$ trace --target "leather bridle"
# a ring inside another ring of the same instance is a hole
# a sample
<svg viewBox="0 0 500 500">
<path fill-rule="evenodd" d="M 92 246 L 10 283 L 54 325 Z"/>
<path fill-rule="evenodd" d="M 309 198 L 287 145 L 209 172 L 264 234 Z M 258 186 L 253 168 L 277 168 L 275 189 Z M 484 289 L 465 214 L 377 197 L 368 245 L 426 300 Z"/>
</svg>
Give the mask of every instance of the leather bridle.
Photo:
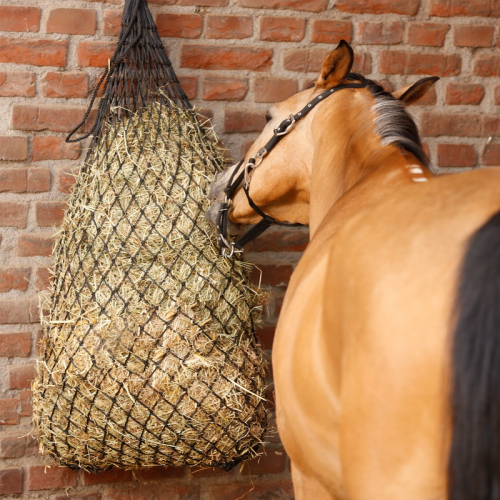
<svg viewBox="0 0 500 500">
<path fill-rule="evenodd" d="M 261 164 L 263 160 L 281 140 L 285 136 L 290 132 L 298 121 L 306 116 L 312 109 L 326 98 L 339 90 L 354 88 L 362 88 L 367 86 L 363 83 L 354 83 L 342 84 L 327 90 L 317 96 L 295 115 L 293 114 L 274 129 L 274 135 L 263 148 L 250 158 L 244 168 L 240 171 L 245 159 L 240 161 L 234 169 L 224 190 L 225 198 L 218 212 L 216 224 L 220 246 L 223 247 L 223 255 L 230 258 L 235 253 L 241 252 L 244 246 L 256 238 L 272 225 L 295 227 L 303 225 L 297 223 L 279 222 L 262 211 L 251 198 L 249 191 L 251 176 L 251 172 Z M 230 241 L 228 234 L 229 210 L 231 206 L 233 197 L 240 186 L 242 186 L 250 206 L 262 219 L 235 242 Z"/>
</svg>

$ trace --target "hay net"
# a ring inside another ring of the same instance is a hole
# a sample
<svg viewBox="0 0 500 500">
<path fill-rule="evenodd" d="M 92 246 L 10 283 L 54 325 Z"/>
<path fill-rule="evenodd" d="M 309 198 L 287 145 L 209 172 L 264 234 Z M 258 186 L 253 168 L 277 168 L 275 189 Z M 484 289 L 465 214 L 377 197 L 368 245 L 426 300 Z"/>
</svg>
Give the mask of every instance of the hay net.
<svg viewBox="0 0 500 500">
<path fill-rule="evenodd" d="M 44 334 L 37 377 L 33 385 L 34 424 L 41 451 L 65 466 L 97 472 L 113 467 L 205 465 L 228 469 L 256 453 L 266 431 L 265 390 L 265 361 L 254 335 L 264 296 L 249 283 L 249 265 L 237 257 L 222 258 L 213 230 L 203 215 L 210 205 L 207 194 L 211 183 L 224 164 L 213 131 L 201 126 L 170 65 L 145 0 L 127 1 L 119 44 L 104 81 L 105 92 L 99 106 L 92 141 L 56 242 L 53 284 L 43 305 Z"/>
</svg>

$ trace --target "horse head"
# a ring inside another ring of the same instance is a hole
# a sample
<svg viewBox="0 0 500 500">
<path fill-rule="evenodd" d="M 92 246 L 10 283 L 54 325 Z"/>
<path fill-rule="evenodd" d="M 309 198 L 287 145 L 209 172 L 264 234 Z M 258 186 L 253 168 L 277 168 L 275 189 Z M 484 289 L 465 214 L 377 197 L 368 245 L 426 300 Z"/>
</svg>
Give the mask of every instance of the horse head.
<svg viewBox="0 0 500 500">
<path fill-rule="evenodd" d="M 366 156 L 378 148 L 391 147 L 391 141 L 384 140 L 378 132 L 374 112 L 376 101 L 372 86 L 388 95 L 381 86 L 361 76 L 351 72 L 354 58 L 353 50 L 347 42 L 343 41 L 324 60 L 320 74 L 314 84 L 283 102 L 273 105 L 266 113 L 267 123 L 260 136 L 250 148 L 242 163 L 228 168 L 218 176 L 211 189 L 210 197 L 215 202 L 207 213 L 207 218 L 215 224 L 218 212 L 224 200 L 224 191 L 235 169 L 241 168 L 257 155 L 273 136 L 280 125 L 288 118 L 294 116 L 316 99 L 325 96 L 324 100 L 301 119 L 291 123 L 285 135 L 249 174 L 249 193 L 253 201 L 263 212 L 279 222 L 297 223 L 307 225 L 311 223 L 311 188 L 314 183 L 323 183 L 322 177 L 313 178 L 313 170 L 317 160 L 318 142 L 329 140 L 332 149 L 329 161 L 329 175 L 335 176 L 338 189 L 330 195 L 332 205 L 359 175 L 358 169 L 346 169 L 346 156 L 350 157 L 350 163 L 362 165 Z M 236 233 L 241 225 L 256 224 L 262 218 L 251 206 L 241 186 L 235 192 L 229 208 L 230 233 Z M 413 103 L 422 97 L 439 78 L 429 77 L 392 93 L 392 101 L 397 101 L 400 108 Z M 341 87 L 342 91 L 334 92 L 329 96 L 327 90 Z M 348 88 L 354 81 L 360 84 L 355 88 Z M 328 125 L 328 135 L 321 133 Z"/>
</svg>

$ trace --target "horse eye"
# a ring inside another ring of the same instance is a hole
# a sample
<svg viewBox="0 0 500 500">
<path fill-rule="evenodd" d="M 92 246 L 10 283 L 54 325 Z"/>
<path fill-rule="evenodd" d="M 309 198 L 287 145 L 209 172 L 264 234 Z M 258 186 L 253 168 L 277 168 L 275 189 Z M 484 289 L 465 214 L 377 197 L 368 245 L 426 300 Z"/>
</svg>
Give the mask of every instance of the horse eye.
<svg viewBox="0 0 500 500">
<path fill-rule="evenodd" d="M 266 122 L 268 122 L 272 120 L 272 118 L 269 112 L 266 112 L 265 116 Z"/>
</svg>

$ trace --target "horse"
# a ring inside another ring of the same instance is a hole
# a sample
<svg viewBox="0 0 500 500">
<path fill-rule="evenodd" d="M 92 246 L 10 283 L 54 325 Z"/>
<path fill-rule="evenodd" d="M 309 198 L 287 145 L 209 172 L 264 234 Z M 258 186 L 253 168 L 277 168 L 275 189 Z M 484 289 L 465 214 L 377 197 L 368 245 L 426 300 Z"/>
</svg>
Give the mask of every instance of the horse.
<svg viewBox="0 0 500 500">
<path fill-rule="evenodd" d="M 273 357 L 278 431 L 290 460 L 296 500 L 499 500 L 500 496 L 500 168 L 488 168 L 437 177 L 430 171 L 416 125 L 406 108 L 421 99 L 438 78 L 426 78 L 390 94 L 377 83 L 351 71 L 354 50 L 344 41 L 325 59 L 315 85 L 268 109 L 266 126 L 247 154 L 245 163 L 261 149 L 279 123 L 325 91 L 349 82 L 360 82 L 360 88 L 345 88 L 332 94 L 295 125 L 251 173 L 249 192 L 254 203 L 277 221 L 310 225 L 310 241 L 290 280 L 275 335 Z M 228 217 L 235 227 L 257 223 L 260 219 L 240 186 L 233 197 Z M 219 200 L 235 165 L 219 175 L 212 189 L 212 197 Z M 206 215 L 214 220 L 214 209 Z"/>
</svg>

